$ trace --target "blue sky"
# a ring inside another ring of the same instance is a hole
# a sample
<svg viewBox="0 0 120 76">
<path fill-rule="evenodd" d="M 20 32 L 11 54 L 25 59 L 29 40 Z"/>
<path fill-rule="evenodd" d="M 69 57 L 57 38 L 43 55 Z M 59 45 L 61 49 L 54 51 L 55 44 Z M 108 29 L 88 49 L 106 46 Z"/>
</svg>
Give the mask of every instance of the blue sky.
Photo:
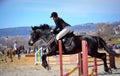
<svg viewBox="0 0 120 76">
<path fill-rule="evenodd" d="M 82 24 L 87 23 L 92 23 L 90 22 L 96 23 L 105 22 L 109 22 L 120 21 L 120 0 L 0 0 L 0 28 L 18 27 L 25 26 L 32 26 L 46 23 L 47 24 L 51 25 L 55 25 L 52 19 L 50 19 L 50 16 L 51 12 L 55 11 L 58 12 L 59 16 L 59 17 L 63 18 L 66 22 L 72 25 Z"/>
</svg>

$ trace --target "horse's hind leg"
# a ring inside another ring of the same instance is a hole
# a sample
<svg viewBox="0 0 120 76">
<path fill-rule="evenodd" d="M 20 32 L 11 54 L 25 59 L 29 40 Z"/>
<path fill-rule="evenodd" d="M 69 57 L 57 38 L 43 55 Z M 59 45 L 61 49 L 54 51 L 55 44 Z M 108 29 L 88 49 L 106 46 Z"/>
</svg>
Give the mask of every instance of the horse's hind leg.
<svg viewBox="0 0 120 76">
<path fill-rule="evenodd" d="M 91 55 L 91 56 L 102 59 L 104 64 L 104 71 L 110 73 L 111 73 L 111 70 L 109 69 L 107 64 L 106 53 L 99 53 L 97 52 Z"/>
<path fill-rule="evenodd" d="M 109 55 L 110 67 L 110 68 L 117 69 L 116 65 L 115 64 L 115 56 L 111 55 Z"/>
</svg>

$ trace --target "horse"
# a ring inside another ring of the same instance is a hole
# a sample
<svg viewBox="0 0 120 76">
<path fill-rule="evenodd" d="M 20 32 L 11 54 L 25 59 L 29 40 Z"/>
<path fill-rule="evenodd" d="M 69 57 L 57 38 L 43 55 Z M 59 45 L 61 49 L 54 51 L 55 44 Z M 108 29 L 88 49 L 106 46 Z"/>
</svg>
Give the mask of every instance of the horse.
<svg viewBox="0 0 120 76">
<path fill-rule="evenodd" d="M 7 62 L 7 56 L 6 51 L 2 51 L 4 50 L 0 51 L 0 60 L 3 61 Z"/>
<path fill-rule="evenodd" d="M 11 62 L 13 62 L 13 58 L 14 50 L 15 49 L 11 48 L 7 51 L 7 57 L 8 55 L 11 60 Z"/>
<path fill-rule="evenodd" d="M 11 48 L 5 48 L 4 50 L 0 51 L 0 54 L 3 62 L 4 60 L 7 64 L 7 58 L 10 58 L 11 62 L 13 62 L 13 56 L 12 58 L 13 53 L 13 49 Z"/>
<path fill-rule="evenodd" d="M 90 56 L 98 58 L 103 60 L 104 66 L 104 71 L 110 73 L 111 73 L 111 69 L 108 66 L 106 60 L 107 62 L 106 57 L 106 53 L 99 53 L 98 50 L 99 48 L 103 48 L 106 51 L 111 55 L 112 55 L 116 56 L 117 54 L 111 49 L 107 46 L 105 41 L 100 37 L 98 36 L 82 35 L 76 35 L 72 33 L 68 34 L 60 40 L 63 40 L 65 39 L 65 43 L 64 41 L 62 41 L 63 43 L 62 47 L 63 51 L 63 53 L 62 51 L 63 55 L 67 55 L 74 54 L 78 53 L 82 51 L 82 40 L 83 40 L 87 41 L 88 51 L 88 55 L 90 55 Z M 50 67 L 46 60 L 46 57 L 56 55 L 60 54 L 59 53 L 58 41 L 56 39 L 56 34 L 50 32 L 50 31 L 52 28 L 47 24 L 42 24 L 39 26 L 30 27 L 32 28 L 32 31 L 30 35 L 30 40 L 29 38 L 28 44 L 31 46 L 40 39 L 42 39 L 47 43 L 46 47 L 47 46 L 46 52 L 44 54 L 43 52 L 42 59 L 42 66 L 47 69 L 48 69 L 49 71 Z"/>
<path fill-rule="evenodd" d="M 16 53 L 13 48 L 11 48 L 7 51 L 7 55 L 11 60 L 12 63 L 13 61 L 13 56 L 17 55 L 19 60 L 20 58 L 21 49 L 22 50 L 24 50 L 24 47 L 22 46 L 18 46 L 20 47 L 17 47 Z"/>
</svg>

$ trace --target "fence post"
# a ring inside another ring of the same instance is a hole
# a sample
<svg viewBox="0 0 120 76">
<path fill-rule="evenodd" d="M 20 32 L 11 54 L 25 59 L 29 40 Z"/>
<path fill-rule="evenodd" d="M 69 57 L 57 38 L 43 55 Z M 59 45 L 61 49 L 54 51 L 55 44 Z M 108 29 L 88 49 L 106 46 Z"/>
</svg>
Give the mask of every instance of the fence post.
<svg viewBox="0 0 120 76">
<path fill-rule="evenodd" d="M 63 76 L 63 67 L 62 64 L 63 66 L 62 61 L 62 42 L 63 41 L 59 40 L 59 57 L 60 69 L 60 76 Z"/>
<path fill-rule="evenodd" d="M 97 65 L 97 58 L 94 58 L 94 66 L 95 72 L 95 76 L 98 76 Z"/>
<path fill-rule="evenodd" d="M 81 52 L 79 53 L 78 54 L 78 76 L 81 76 L 82 74 L 82 68 L 81 70 L 82 66 L 82 56 Z"/>
<path fill-rule="evenodd" d="M 83 55 L 82 54 L 83 63 L 83 68 L 82 66 L 83 70 L 83 76 L 88 76 L 88 53 L 87 42 L 84 40 L 82 40 L 82 49 Z"/>
</svg>

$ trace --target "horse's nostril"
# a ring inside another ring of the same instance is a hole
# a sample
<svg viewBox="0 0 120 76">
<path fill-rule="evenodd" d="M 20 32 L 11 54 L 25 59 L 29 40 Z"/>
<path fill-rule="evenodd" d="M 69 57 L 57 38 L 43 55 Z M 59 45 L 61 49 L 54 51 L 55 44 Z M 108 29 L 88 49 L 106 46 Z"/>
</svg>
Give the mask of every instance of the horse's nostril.
<svg viewBox="0 0 120 76">
<path fill-rule="evenodd" d="M 31 46 L 32 46 L 34 42 L 31 40 L 27 43 Z"/>
<path fill-rule="evenodd" d="M 30 44 L 33 44 L 33 41 L 30 41 Z"/>
</svg>

